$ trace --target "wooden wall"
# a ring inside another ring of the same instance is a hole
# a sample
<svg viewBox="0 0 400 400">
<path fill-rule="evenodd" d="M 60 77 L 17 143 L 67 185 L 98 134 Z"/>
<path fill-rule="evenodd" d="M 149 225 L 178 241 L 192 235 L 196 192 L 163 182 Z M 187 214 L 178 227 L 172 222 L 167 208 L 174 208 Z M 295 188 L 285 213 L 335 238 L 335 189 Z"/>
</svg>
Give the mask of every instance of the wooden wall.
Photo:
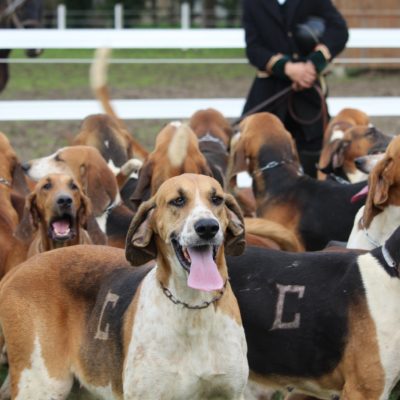
<svg viewBox="0 0 400 400">
<path fill-rule="evenodd" d="M 382 28 L 400 28 L 400 0 L 333 0 L 334 3 L 344 16 L 347 22 L 349 27 Z M 388 57 L 392 58 L 396 57 L 400 58 L 400 49 L 353 49 L 342 52 L 342 57 Z M 395 65 L 387 65 L 387 67 L 396 68 L 400 68 L 400 63 Z M 381 66 L 377 64 L 376 66 Z"/>
</svg>

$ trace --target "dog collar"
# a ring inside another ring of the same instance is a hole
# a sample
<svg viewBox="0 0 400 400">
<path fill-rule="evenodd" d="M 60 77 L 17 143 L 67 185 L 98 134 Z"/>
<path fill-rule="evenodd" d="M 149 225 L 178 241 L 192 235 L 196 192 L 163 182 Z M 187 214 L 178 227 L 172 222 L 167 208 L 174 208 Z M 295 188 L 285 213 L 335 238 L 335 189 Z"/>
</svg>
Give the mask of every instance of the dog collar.
<svg viewBox="0 0 400 400">
<path fill-rule="evenodd" d="M 212 135 L 209 132 L 207 133 L 198 139 L 198 142 L 211 142 L 218 143 L 223 149 L 226 153 L 226 146 L 224 142 L 220 139 Z"/>
<path fill-rule="evenodd" d="M 255 171 L 256 172 L 262 172 L 268 170 L 288 164 L 293 164 L 294 162 L 294 160 L 283 160 L 279 161 L 272 161 L 268 163 L 262 167 Z M 303 176 L 304 172 L 301 166 L 300 166 L 298 170 L 298 174 Z"/>
<path fill-rule="evenodd" d="M 220 291 L 219 290 L 217 295 L 213 297 L 210 301 L 205 301 L 201 304 L 197 305 L 191 305 L 180 300 L 175 297 L 167 287 L 165 287 L 160 281 L 160 285 L 163 291 L 163 292 L 169 300 L 173 303 L 177 305 L 181 305 L 185 308 L 189 309 L 196 310 L 204 309 L 208 307 L 212 304 L 221 299 L 225 291 L 228 279 L 227 279 L 224 284 L 222 289 Z"/>
<path fill-rule="evenodd" d="M 375 248 L 381 246 L 381 244 L 373 238 L 370 235 L 364 224 L 363 217 L 361 220 L 361 224 L 363 228 L 363 231 L 367 239 Z M 383 246 L 382 247 L 383 249 Z"/>
<path fill-rule="evenodd" d="M 393 259 L 388 250 L 386 247 L 386 243 L 384 243 L 381 249 L 383 257 L 384 258 L 386 263 L 389 267 L 394 268 L 398 265 L 397 264 Z"/>
<path fill-rule="evenodd" d="M 6 186 L 10 187 L 12 186 L 10 182 L 4 178 L 0 177 L 0 183 L 4 184 Z"/>
<path fill-rule="evenodd" d="M 350 182 L 343 178 L 333 173 L 330 173 L 329 176 L 330 178 L 338 183 L 342 184 L 346 184 L 346 185 L 350 184 Z"/>
</svg>

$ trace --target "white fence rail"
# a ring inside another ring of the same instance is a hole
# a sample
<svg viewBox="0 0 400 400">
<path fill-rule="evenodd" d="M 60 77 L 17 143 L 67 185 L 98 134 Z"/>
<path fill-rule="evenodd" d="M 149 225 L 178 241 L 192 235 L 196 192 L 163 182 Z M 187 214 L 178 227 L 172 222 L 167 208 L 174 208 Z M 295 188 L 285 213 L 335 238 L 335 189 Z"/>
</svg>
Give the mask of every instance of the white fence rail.
<svg viewBox="0 0 400 400">
<path fill-rule="evenodd" d="M 68 29 L 55 30 L 39 29 L 35 30 L 1 30 L 0 41 L 0 48 L 13 48 L 74 49 L 107 47 L 111 48 L 162 49 L 244 48 L 244 31 L 240 29 Z M 244 99 L 152 99 L 150 100 L 114 100 L 114 104 L 118 115 L 125 119 L 162 119 L 187 118 L 195 111 L 202 108 L 213 107 L 219 110 L 229 118 L 239 117 L 244 103 Z M 67 120 L 80 120 L 90 114 L 102 112 L 99 103 L 93 100 L 37 100 L 35 101 L 0 101 L 0 121 Z M 331 114 L 335 115 L 342 107 L 360 108 L 372 116 L 400 116 L 400 97 L 343 97 L 328 99 Z M 351 29 L 347 48 L 400 48 L 400 29 Z"/>
<path fill-rule="evenodd" d="M 123 119 L 188 119 L 196 110 L 212 107 L 220 111 L 228 118 L 236 118 L 240 116 L 244 103 L 244 99 L 232 98 L 206 99 L 175 99 L 117 100 L 112 101 L 118 115 Z M 10 121 L 65 120 L 81 120 L 91 114 L 103 112 L 100 103 L 94 100 L 39 100 L 35 101 L 0 101 L 0 121 Z M 347 107 L 359 108 L 371 116 L 400 116 L 400 97 L 373 97 L 369 98 L 357 97 L 337 97 L 328 99 L 329 110 L 332 115 L 337 114 L 342 108 Z"/>
<path fill-rule="evenodd" d="M 45 29 L 25 30 L 3 29 L 0 36 L 0 48 L 26 49 L 31 48 L 56 49 L 92 49 L 102 47 L 107 47 L 117 49 L 214 49 L 218 48 L 237 49 L 245 48 L 244 33 L 243 29 L 113 29 Z M 350 37 L 346 48 L 400 48 L 400 29 L 394 28 L 355 28 L 350 30 Z"/>
</svg>

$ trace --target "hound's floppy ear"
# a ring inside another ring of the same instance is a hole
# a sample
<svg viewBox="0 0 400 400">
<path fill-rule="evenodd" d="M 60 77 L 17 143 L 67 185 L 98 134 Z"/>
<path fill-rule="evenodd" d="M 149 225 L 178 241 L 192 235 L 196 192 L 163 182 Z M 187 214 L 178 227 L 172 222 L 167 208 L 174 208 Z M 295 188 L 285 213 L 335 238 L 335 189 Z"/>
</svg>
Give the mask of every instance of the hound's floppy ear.
<svg viewBox="0 0 400 400">
<path fill-rule="evenodd" d="M 244 252 L 245 248 L 245 235 L 244 222 L 241 210 L 233 196 L 229 194 L 225 194 L 225 204 L 228 215 L 229 221 L 226 233 L 225 240 L 225 252 L 227 255 L 231 255 L 235 256 L 240 255 Z"/>
<path fill-rule="evenodd" d="M 126 241 L 126 250 L 125 254 L 128 261 L 135 266 L 140 266 L 155 258 L 157 254 L 157 250 L 155 241 L 153 235 L 152 220 L 152 216 L 154 212 L 155 204 L 154 198 L 151 199 L 141 204 L 138 211 L 134 217 L 129 228 Z"/>
<path fill-rule="evenodd" d="M 321 153 L 318 169 L 325 174 L 334 173 L 335 170 L 343 166 L 345 157 L 345 150 L 347 149 L 351 142 L 346 140 L 337 139 L 328 144 L 323 149 Z"/>
<path fill-rule="evenodd" d="M 393 172 L 394 164 L 393 159 L 387 158 L 380 161 L 373 169 L 370 174 L 368 185 L 369 186 L 368 195 L 365 206 L 363 220 L 365 227 L 368 227 L 374 216 L 384 209 L 384 204 L 388 201 L 390 187 L 393 181 Z"/>
<path fill-rule="evenodd" d="M 25 196 L 29 193 L 29 189 L 26 182 L 25 177 L 25 175 L 22 169 L 21 165 L 17 160 L 16 162 L 13 170 L 12 181 L 13 189 L 17 191 L 20 194 Z"/>
<path fill-rule="evenodd" d="M 78 222 L 87 232 L 93 244 L 98 245 L 107 245 L 107 237 L 103 231 L 100 228 L 95 218 L 93 213 L 90 199 L 80 190 L 81 201 L 81 205 L 78 211 Z"/>
<path fill-rule="evenodd" d="M 33 191 L 26 199 L 22 218 L 20 222 L 15 231 L 14 236 L 18 239 L 24 242 L 30 242 L 34 233 L 39 227 L 40 217 L 36 204 L 36 195 Z"/>
<path fill-rule="evenodd" d="M 230 172 L 230 178 L 234 177 L 236 175 L 240 172 L 247 171 L 247 159 L 245 151 L 245 144 L 243 139 L 239 139 L 236 145 L 233 147 L 232 152 L 232 169 Z"/>
<path fill-rule="evenodd" d="M 153 171 L 153 162 L 147 160 L 144 164 L 142 168 L 140 169 L 139 176 L 136 187 L 133 193 L 130 198 L 130 201 L 137 206 L 144 200 L 147 200 L 149 195 L 151 194 L 151 183 Z"/>
</svg>

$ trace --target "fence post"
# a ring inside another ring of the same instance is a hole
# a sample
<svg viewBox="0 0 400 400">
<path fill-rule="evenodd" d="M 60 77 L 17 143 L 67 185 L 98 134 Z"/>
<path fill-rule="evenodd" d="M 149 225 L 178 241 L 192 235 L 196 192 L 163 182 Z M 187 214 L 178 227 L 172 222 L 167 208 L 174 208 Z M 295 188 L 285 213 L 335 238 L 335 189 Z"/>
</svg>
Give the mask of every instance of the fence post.
<svg viewBox="0 0 400 400">
<path fill-rule="evenodd" d="M 123 20 L 123 6 L 121 3 L 117 3 L 114 7 L 114 28 L 117 29 L 123 29 L 124 25 Z"/>
<path fill-rule="evenodd" d="M 63 4 L 59 4 L 57 7 L 57 29 L 66 29 L 66 6 Z"/>
<path fill-rule="evenodd" d="M 183 2 L 181 5 L 181 29 L 189 29 L 190 27 L 190 17 L 191 13 L 190 4 L 187 2 Z"/>
</svg>

